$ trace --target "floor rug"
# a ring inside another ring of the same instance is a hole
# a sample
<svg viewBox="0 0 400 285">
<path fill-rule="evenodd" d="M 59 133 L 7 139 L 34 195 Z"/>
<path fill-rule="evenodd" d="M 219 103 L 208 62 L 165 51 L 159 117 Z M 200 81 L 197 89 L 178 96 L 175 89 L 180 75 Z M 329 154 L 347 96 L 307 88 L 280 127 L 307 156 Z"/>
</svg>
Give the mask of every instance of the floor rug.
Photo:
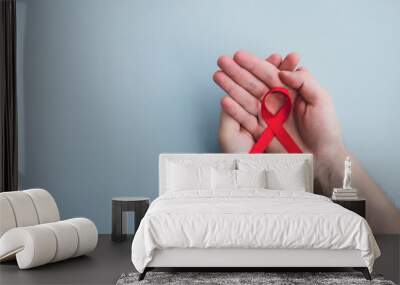
<svg viewBox="0 0 400 285">
<path fill-rule="evenodd" d="M 160 285 L 169 284 L 173 285 L 194 284 L 232 285 L 239 284 L 262 284 L 273 285 L 282 284 L 286 285 L 299 284 L 326 284 L 330 285 L 363 284 L 396 285 L 391 281 L 386 280 L 380 275 L 372 275 L 373 281 L 366 280 L 360 272 L 148 272 L 144 280 L 138 281 L 139 273 L 128 273 L 122 274 L 116 284 L 119 285 L 137 285 L 155 284 Z"/>
</svg>

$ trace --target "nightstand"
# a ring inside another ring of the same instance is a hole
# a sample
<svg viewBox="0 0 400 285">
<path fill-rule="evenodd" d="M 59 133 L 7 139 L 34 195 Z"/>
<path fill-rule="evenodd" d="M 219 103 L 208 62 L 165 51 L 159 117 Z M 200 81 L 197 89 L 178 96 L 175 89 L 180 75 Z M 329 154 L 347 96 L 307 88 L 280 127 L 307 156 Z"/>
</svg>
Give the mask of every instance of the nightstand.
<svg viewBox="0 0 400 285">
<path fill-rule="evenodd" d="M 145 197 L 116 197 L 112 199 L 112 241 L 122 241 L 126 239 L 127 223 L 125 212 L 135 212 L 135 233 L 137 229 L 148 208 L 150 203 L 150 199 Z"/>
<path fill-rule="evenodd" d="M 366 200 L 362 198 L 357 198 L 359 199 L 351 200 L 340 200 L 332 199 L 333 202 L 342 206 L 343 207 L 356 213 L 364 218 L 366 217 Z"/>
</svg>

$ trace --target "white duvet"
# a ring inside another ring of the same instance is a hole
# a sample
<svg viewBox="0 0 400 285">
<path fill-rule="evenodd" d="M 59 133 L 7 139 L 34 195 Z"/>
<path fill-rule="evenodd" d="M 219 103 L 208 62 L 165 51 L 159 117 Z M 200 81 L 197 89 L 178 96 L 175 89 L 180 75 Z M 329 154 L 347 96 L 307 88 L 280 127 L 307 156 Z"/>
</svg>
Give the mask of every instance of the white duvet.
<svg viewBox="0 0 400 285">
<path fill-rule="evenodd" d="M 176 248 L 278 248 L 324 249 L 359 249 L 367 267 L 372 271 L 374 260 L 380 255 L 380 251 L 365 219 L 354 213 L 345 209 L 322 196 L 305 192 L 252 189 L 241 190 L 234 191 L 183 191 L 167 193 L 161 196 L 154 201 L 143 219 L 134 238 L 132 246 L 132 261 L 136 269 L 141 273 L 151 260 L 155 249 Z"/>
</svg>

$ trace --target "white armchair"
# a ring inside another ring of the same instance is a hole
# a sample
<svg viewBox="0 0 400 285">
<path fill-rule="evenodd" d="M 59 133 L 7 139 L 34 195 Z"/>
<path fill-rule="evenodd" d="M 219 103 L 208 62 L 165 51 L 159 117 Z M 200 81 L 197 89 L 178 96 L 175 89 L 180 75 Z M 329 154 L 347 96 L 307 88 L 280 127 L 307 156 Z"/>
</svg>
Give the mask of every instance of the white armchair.
<svg viewBox="0 0 400 285">
<path fill-rule="evenodd" d="M 47 190 L 39 189 L 30 189 L 30 190 L 7 192 L 0 193 L 0 262 L 16 258 L 18 265 L 20 269 L 26 269 L 82 255 L 94 250 L 97 244 L 98 236 L 97 228 L 93 222 L 85 218 L 77 218 L 60 221 L 59 211 L 54 199 Z"/>
</svg>

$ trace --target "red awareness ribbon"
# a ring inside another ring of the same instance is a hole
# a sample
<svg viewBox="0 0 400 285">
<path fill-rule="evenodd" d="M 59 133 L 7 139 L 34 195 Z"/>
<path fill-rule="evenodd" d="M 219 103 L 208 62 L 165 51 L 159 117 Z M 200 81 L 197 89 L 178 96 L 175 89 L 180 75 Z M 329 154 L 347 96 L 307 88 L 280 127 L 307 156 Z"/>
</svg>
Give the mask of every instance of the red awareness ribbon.
<svg viewBox="0 0 400 285">
<path fill-rule="evenodd" d="M 276 137 L 289 153 L 302 153 L 302 151 L 284 128 L 283 125 L 289 116 L 291 111 L 292 105 L 289 97 L 289 93 L 288 89 L 280 87 L 274 87 L 269 91 L 265 94 L 262 100 L 261 111 L 262 116 L 268 127 L 264 131 L 258 141 L 255 143 L 249 153 L 264 153 L 274 137 Z M 275 93 L 279 93 L 283 95 L 285 99 L 283 104 L 275 114 L 273 114 L 267 110 L 266 105 L 266 97 Z"/>
</svg>

